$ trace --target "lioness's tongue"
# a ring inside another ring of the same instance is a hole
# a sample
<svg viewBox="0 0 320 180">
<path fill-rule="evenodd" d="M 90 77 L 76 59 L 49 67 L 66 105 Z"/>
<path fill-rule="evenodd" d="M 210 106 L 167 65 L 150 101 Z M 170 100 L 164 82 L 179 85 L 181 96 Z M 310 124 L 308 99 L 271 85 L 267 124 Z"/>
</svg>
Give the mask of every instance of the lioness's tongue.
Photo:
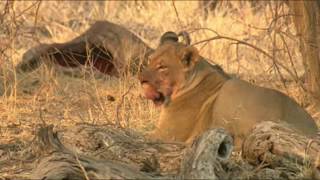
<svg viewBox="0 0 320 180">
<path fill-rule="evenodd" d="M 144 85 L 142 86 L 144 91 L 144 95 L 147 99 L 154 100 L 160 98 L 161 94 L 160 96 L 160 93 L 155 90 L 152 86 L 146 84 L 142 84 Z"/>
</svg>

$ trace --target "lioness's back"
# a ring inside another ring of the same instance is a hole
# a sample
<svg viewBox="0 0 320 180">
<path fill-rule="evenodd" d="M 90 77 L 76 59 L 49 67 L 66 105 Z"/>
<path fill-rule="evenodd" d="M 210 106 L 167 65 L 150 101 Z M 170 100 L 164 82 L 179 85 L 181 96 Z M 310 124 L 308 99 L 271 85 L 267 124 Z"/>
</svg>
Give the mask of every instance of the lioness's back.
<svg viewBox="0 0 320 180">
<path fill-rule="evenodd" d="M 256 86 L 244 81 L 236 79 L 232 79 L 227 81 L 222 88 L 214 106 L 214 117 L 217 121 L 221 118 L 224 118 L 232 127 L 232 129 L 241 135 L 245 135 L 253 126 L 259 122 L 264 121 L 286 122 L 294 128 L 306 135 L 311 136 L 317 134 L 317 127 L 311 116 L 292 99 L 282 93 L 275 90 Z"/>
</svg>

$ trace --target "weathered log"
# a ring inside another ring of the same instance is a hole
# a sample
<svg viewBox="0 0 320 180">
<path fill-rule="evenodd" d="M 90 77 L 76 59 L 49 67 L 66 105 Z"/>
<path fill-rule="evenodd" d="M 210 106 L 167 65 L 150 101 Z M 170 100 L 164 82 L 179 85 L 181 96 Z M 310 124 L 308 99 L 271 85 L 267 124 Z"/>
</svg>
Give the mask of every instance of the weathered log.
<svg viewBox="0 0 320 180">
<path fill-rule="evenodd" d="M 61 133 L 61 138 L 64 144 L 71 147 L 74 147 L 82 153 L 95 158 L 100 159 L 112 160 L 139 167 L 144 171 L 151 171 L 154 173 L 160 172 L 163 174 L 175 174 L 179 171 L 181 158 L 182 158 L 182 151 L 185 147 L 185 145 L 180 143 L 168 143 L 151 141 L 147 139 L 142 135 L 130 129 L 120 128 L 110 125 L 103 126 L 84 124 L 77 124 L 73 129 Z"/>
<path fill-rule="evenodd" d="M 118 162 L 103 160 L 98 160 L 88 156 L 80 155 L 66 148 L 60 141 L 56 133 L 53 132 L 53 126 L 40 129 L 38 136 L 39 141 L 42 145 L 42 149 L 45 155 L 40 161 L 37 167 L 32 174 L 31 178 L 38 179 L 104 179 L 134 178 L 137 179 L 152 179 L 153 177 L 147 173 L 141 172 L 135 168 Z"/>
<path fill-rule="evenodd" d="M 233 149 L 233 138 L 223 129 L 214 129 L 207 131 L 196 140 L 195 141 L 190 149 L 186 150 L 184 157 L 181 168 L 180 177 L 183 179 L 220 179 L 226 176 L 226 173 L 219 162 L 224 161 L 228 161 L 230 156 Z"/>
<path fill-rule="evenodd" d="M 154 173 L 154 166 L 159 166 L 157 158 L 155 154 L 163 155 L 161 151 L 173 150 L 178 145 L 172 144 L 167 144 L 145 141 L 145 144 L 132 139 L 137 144 L 133 145 L 128 142 L 134 135 L 130 134 L 128 139 L 126 131 L 109 128 L 112 133 L 105 133 L 110 135 L 108 138 L 102 137 L 108 143 L 119 144 L 115 142 L 120 139 L 127 142 L 117 145 L 117 151 L 127 151 L 124 149 L 129 148 L 132 154 L 138 156 L 147 155 L 147 149 L 153 148 L 157 152 L 145 161 L 141 162 L 145 165 L 141 168 L 133 163 L 121 163 L 121 157 L 118 159 L 98 159 L 91 156 L 79 154 L 65 147 L 58 138 L 57 133 L 53 133 L 53 126 L 41 128 L 37 136 L 40 146 L 38 152 L 41 152 L 40 162 L 37 167 L 33 172 L 31 178 L 42 179 L 62 179 L 66 178 L 79 179 L 85 179 L 136 178 L 141 179 L 166 178 L 174 178 L 178 174 L 164 174 L 161 176 L 159 172 Z M 191 149 L 187 149 L 185 153 L 173 154 L 172 158 L 176 161 L 176 156 L 183 156 L 185 160 L 182 166 L 181 172 L 179 177 L 184 178 L 218 178 L 225 177 L 226 173 L 219 162 L 227 161 L 231 154 L 232 148 L 232 138 L 222 129 L 213 129 L 203 134 L 193 145 Z M 101 132 L 97 131 L 101 139 Z M 92 136 L 93 142 L 96 137 Z M 136 148 L 141 149 L 138 152 Z M 92 131 L 88 133 L 92 135 Z M 80 138 L 83 135 L 79 134 Z M 130 158 L 127 154 L 128 160 Z"/>
<path fill-rule="evenodd" d="M 207 131 L 194 142 L 190 148 L 178 143 L 169 143 L 149 141 L 139 134 L 129 129 L 123 129 L 108 125 L 102 126 L 79 124 L 73 128 L 59 133 L 59 139 L 57 133 L 53 132 L 52 127 L 41 128 L 31 146 L 23 147 L 24 151 L 23 156 L 30 156 L 24 172 L 21 177 L 26 177 L 25 175 L 30 173 L 31 167 L 35 167 L 28 178 L 39 179 L 85 179 L 136 178 L 140 179 L 169 178 L 199 178 L 222 179 L 286 179 L 309 178 L 311 177 L 301 174 L 301 166 L 297 168 L 297 163 L 286 164 L 285 168 L 278 166 L 277 167 L 270 165 L 265 168 L 265 164 L 253 165 L 241 160 L 239 155 L 236 153 L 231 156 L 232 144 L 232 139 L 223 129 L 215 129 Z M 7 162 L 7 166 L 18 163 L 19 153 L 16 153 L 15 158 Z M 287 156 L 279 155 L 275 154 L 274 157 L 288 161 Z M 257 147 L 253 146 L 253 150 L 257 150 L 264 141 L 264 139 Z M 9 155 L 3 147 L 4 155 Z M 13 177 L 20 177 L 17 173 Z M 183 160 L 180 168 L 180 162 L 182 158 Z M 312 178 L 316 178 L 316 173 Z M 259 159 L 255 162 L 261 162 Z M 278 133 L 280 137 L 283 135 Z"/>
<path fill-rule="evenodd" d="M 312 168 L 314 179 L 320 169 L 320 140 L 318 137 L 314 137 L 314 139 L 310 139 L 302 135 L 297 133 L 291 129 L 289 125 L 279 124 L 272 122 L 263 122 L 258 125 L 254 128 L 252 132 L 246 139 L 243 144 L 242 149 L 242 157 L 249 162 L 255 165 L 268 166 L 272 168 L 283 167 L 294 172 L 300 171 L 304 167 L 310 167 L 311 170 Z"/>
<path fill-rule="evenodd" d="M 298 176 L 289 172 L 278 169 L 267 168 L 261 167 L 261 168 L 253 166 L 243 161 L 237 161 L 234 159 L 237 155 L 235 153 L 235 157 L 231 158 L 231 154 L 233 147 L 233 140 L 231 136 L 225 130 L 221 129 L 213 129 L 206 132 L 197 139 L 196 139 L 191 148 L 186 148 L 183 158 L 185 159 L 182 161 L 181 168 L 179 178 L 184 179 L 254 179 L 275 179 L 279 180 L 292 179 L 296 179 Z"/>
</svg>

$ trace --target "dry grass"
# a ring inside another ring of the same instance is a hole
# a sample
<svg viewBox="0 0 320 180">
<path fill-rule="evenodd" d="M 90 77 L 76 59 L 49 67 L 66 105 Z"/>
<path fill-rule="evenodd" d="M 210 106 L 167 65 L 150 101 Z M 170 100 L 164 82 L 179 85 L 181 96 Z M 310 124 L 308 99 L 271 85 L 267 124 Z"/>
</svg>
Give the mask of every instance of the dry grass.
<svg viewBox="0 0 320 180">
<path fill-rule="evenodd" d="M 84 31 L 96 20 L 107 20 L 123 25 L 138 35 L 154 48 L 157 44 L 159 36 L 166 31 L 180 31 L 182 28 L 188 30 L 207 27 L 222 35 L 246 41 L 262 49 L 272 55 L 280 62 L 293 71 L 290 61 L 291 57 L 299 78 L 303 73 L 303 68 L 299 51 L 298 42 L 293 24 L 289 17 L 280 18 L 267 30 L 262 30 L 257 28 L 268 28 L 273 18 L 274 4 L 263 9 L 257 13 L 253 13 L 249 2 L 244 2 L 241 7 L 238 1 L 231 2 L 234 6 L 235 12 L 222 6 L 214 16 L 210 15 L 205 21 L 197 1 L 185 2 L 175 2 L 181 21 L 181 25 L 178 21 L 171 1 L 119 2 L 70 1 L 66 2 L 46 1 L 40 3 L 29 1 L 17 1 L 10 6 L 8 11 L 0 21 L 0 46 L 1 50 L 8 48 L 0 54 L 1 88 L 10 92 L 0 98 L 0 144 L 14 143 L 18 140 L 29 140 L 40 123 L 55 124 L 57 129 L 71 128 L 78 123 L 87 123 L 102 124 L 119 122 L 123 126 L 133 128 L 141 132 L 145 132 L 151 130 L 160 112 L 149 102 L 143 99 L 139 90 L 139 85 L 134 77 L 128 77 L 121 79 L 116 79 L 108 77 L 95 78 L 93 74 L 80 78 L 74 78 L 63 75 L 57 70 L 43 66 L 38 70 L 23 77 L 17 77 L 13 67 L 20 61 L 23 53 L 28 49 L 40 42 L 65 42 L 75 37 Z M 197 45 L 202 55 L 221 65 L 228 73 L 235 73 L 242 78 L 261 85 L 278 89 L 286 93 L 297 100 L 302 105 L 308 105 L 305 94 L 293 80 L 294 78 L 280 68 L 281 72 L 287 82 L 287 88 L 284 88 L 271 59 L 247 46 L 231 44 L 235 42 L 222 39 Z M 191 34 L 193 43 L 214 36 L 213 32 L 206 30 L 199 30 Z M 310 106 L 306 108 L 316 119 L 320 117 L 319 113 Z M 279 14 L 288 14 L 288 9 L 284 6 L 279 10 Z M 107 99 L 108 95 L 114 96 L 116 101 L 112 102 Z M 0 9 L 4 9 L 5 3 L 0 3 Z M 289 47 L 286 50 L 282 36 Z M 126 96 L 122 96 L 127 92 Z"/>
</svg>

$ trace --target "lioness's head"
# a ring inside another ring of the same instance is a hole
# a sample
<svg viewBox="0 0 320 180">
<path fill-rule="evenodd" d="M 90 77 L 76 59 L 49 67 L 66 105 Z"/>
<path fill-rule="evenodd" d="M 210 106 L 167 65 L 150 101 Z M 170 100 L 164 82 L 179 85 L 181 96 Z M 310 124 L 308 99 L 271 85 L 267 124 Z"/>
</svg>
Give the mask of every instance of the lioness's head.
<svg viewBox="0 0 320 180">
<path fill-rule="evenodd" d="M 139 78 L 146 98 L 152 100 L 155 105 L 165 105 L 175 98 L 180 89 L 184 87 L 196 63 L 200 58 L 197 49 L 189 45 L 190 41 L 191 40 L 187 40 L 188 44 L 178 43 L 179 39 L 177 34 L 173 32 L 167 32 L 162 35 L 160 40 L 160 44 L 158 48 L 149 56 L 149 60 L 146 68 L 140 73 Z"/>
</svg>

